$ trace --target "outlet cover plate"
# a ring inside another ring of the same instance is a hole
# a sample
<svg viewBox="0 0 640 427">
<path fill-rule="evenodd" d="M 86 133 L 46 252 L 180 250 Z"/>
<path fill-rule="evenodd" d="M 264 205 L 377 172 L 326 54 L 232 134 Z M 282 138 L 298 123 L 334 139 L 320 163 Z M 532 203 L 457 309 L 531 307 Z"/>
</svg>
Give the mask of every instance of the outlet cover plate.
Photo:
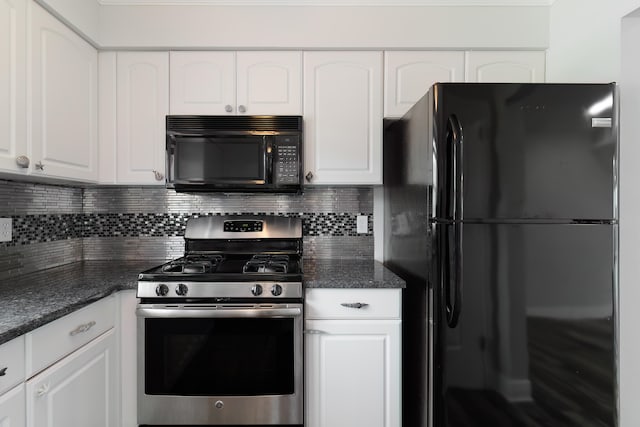
<svg viewBox="0 0 640 427">
<path fill-rule="evenodd" d="M 368 233 L 368 216 L 366 215 L 358 215 L 357 218 L 357 233 L 361 234 L 365 234 Z"/>
<path fill-rule="evenodd" d="M 12 240 L 12 218 L 0 218 L 0 242 L 7 242 Z"/>
</svg>

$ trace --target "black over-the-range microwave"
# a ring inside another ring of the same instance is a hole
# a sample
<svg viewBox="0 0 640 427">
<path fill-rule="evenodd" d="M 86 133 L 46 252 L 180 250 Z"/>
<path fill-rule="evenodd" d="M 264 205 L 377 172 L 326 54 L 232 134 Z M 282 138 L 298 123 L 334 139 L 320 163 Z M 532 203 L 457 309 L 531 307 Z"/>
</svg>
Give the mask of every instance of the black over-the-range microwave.
<svg viewBox="0 0 640 427">
<path fill-rule="evenodd" d="M 166 117 L 166 186 L 180 192 L 301 192 L 303 183 L 303 143 L 303 121 L 301 116 L 199 116 L 171 115 Z"/>
</svg>

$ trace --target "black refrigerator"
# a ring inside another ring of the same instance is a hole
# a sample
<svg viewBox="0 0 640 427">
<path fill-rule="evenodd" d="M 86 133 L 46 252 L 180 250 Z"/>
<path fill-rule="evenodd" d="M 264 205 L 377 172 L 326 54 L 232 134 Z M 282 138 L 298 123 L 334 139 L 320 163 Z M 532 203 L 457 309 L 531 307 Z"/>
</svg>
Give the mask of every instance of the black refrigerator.
<svg viewBox="0 0 640 427">
<path fill-rule="evenodd" d="M 437 83 L 402 119 L 385 121 L 384 156 L 384 264 L 407 281 L 403 296 L 403 423 L 404 427 L 565 427 L 616 426 L 618 422 L 617 339 L 617 139 L 616 84 L 533 84 Z"/>
</svg>

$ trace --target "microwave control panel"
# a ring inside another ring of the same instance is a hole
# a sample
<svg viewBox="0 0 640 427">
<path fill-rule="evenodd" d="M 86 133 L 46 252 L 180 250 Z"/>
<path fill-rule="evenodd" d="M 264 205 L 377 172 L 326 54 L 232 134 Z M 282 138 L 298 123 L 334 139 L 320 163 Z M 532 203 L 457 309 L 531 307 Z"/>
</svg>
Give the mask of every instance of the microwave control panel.
<svg viewBox="0 0 640 427">
<path fill-rule="evenodd" d="M 275 145 L 276 149 L 274 167 L 274 183 L 278 185 L 299 184 L 300 167 L 299 136 L 288 136 L 282 135 L 276 136 Z"/>
</svg>

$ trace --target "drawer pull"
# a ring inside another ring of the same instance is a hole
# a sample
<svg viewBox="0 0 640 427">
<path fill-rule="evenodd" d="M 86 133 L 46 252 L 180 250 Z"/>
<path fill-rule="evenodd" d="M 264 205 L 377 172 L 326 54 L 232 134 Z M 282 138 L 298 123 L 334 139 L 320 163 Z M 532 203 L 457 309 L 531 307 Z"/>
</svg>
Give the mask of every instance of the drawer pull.
<svg viewBox="0 0 640 427">
<path fill-rule="evenodd" d="M 96 321 L 91 321 L 87 323 L 79 325 L 76 329 L 72 330 L 69 334 L 71 336 L 75 336 L 75 335 L 89 331 L 92 327 L 96 325 Z"/>
<path fill-rule="evenodd" d="M 362 303 L 356 302 L 358 303 L 341 303 L 341 306 L 349 308 L 361 309 L 362 308 L 369 306 L 369 304 L 367 303 Z"/>
<path fill-rule="evenodd" d="M 0 377 L 5 376 L 8 369 L 8 367 L 7 367 L 0 369 Z"/>
<path fill-rule="evenodd" d="M 37 397 L 41 397 L 48 393 L 50 388 L 50 384 L 48 383 L 46 383 L 37 389 L 36 394 Z"/>
</svg>

